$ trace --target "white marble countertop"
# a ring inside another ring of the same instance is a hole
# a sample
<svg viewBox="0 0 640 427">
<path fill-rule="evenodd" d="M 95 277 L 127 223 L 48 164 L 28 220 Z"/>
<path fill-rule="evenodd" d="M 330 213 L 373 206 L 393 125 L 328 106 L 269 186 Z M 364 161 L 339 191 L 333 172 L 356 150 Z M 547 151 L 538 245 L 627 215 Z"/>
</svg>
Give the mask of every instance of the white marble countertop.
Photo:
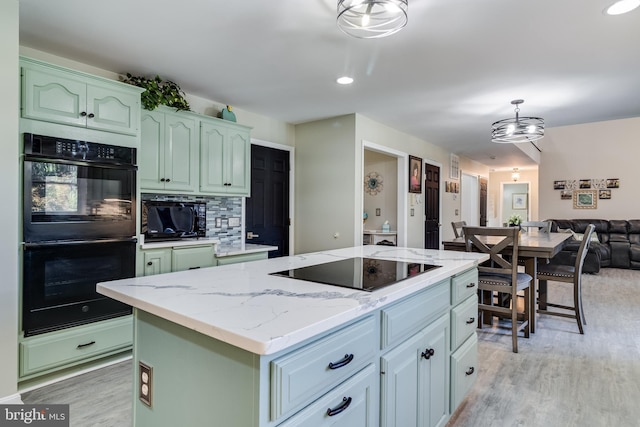
<svg viewBox="0 0 640 427">
<path fill-rule="evenodd" d="M 144 236 L 140 235 L 139 240 L 141 249 L 167 248 L 178 247 L 190 246 L 209 245 L 216 245 L 220 243 L 219 239 L 215 238 L 206 237 L 200 238 L 192 238 L 180 240 L 151 241 L 145 241 Z"/>
<path fill-rule="evenodd" d="M 432 284 L 473 267 L 487 258 L 486 254 L 377 246 L 362 246 L 223 266 L 99 283 L 96 288 L 98 292 L 142 310 L 256 354 L 272 354 L 355 319 L 382 306 L 414 293 Z M 363 291 L 269 275 L 274 272 L 352 257 L 367 257 L 441 265 L 441 267 L 372 292 Z"/>
<path fill-rule="evenodd" d="M 219 239 L 214 237 L 194 238 L 179 240 L 153 241 L 145 241 L 142 235 L 139 238 L 141 249 L 145 250 L 149 249 L 170 248 L 193 246 L 215 245 L 215 253 L 217 257 L 247 254 L 261 252 L 265 252 L 277 250 L 277 246 L 264 245 L 241 243 L 222 243 Z"/>
</svg>

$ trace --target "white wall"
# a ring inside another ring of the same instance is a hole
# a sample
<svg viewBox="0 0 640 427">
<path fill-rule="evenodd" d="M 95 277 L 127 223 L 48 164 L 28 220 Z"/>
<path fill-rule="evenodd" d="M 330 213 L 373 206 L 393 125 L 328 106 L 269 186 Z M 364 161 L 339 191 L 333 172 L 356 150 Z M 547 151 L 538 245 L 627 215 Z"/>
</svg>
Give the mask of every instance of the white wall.
<svg viewBox="0 0 640 427">
<path fill-rule="evenodd" d="M 640 179 L 640 117 L 626 119 L 591 123 L 547 129 L 540 145 L 542 149 L 539 176 L 540 219 L 558 218 L 621 219 L 640 219 L 640 200 L 638 196 Z M 573 209 L 572 200 L 560 200 L 560 190 L 553 190 L 553 182 L 557 180 L 576 179 L 606 179 L 617 177 L 620 181 L 620 188 L 611 190 L 611 200 L 598 200 L 597 209 Z"/>
<path fill-rule="evenodd" d="M 383 190 L 374 195 L 364 192 L 364 211 L 368 213 L 368 218 L 364 224 L 364 228 L 368 230 L 381 230 L 383 223 L 388 219 L 391 230 L 397 230 L 397 221 L 398 171 L 397 158 L 373 151 L 365 150 L 364 155 L 364 166 L 363 187 L 364 189 L 364 178 L 371 172 L 375 172 L 383 177 Z M 376 209 L 380 209 L 380 216 L 376 216 Z"/>
<path fill-rule="evenodd" d="M 0 137 L 2 152 L 0 159 L 3 181 L 0 187 L 0 197 L 5 207 L 0 212 L 0 223 L 5 224 L 0 245 L 0 268 L 2 275 L 0 282 L 0 403 L 7 403 L 13 400 L 19 400 L 17 393 L 17 362 L 18 310 L 18 267 L 19 239 L 18 235 L 19 223 L 18 213 L 19 199 L 19 140 L 18 121 L 19 107 L 18 38 L 19 4 L 18 0 L 5 0 L 0 3 L 0 91 L 2 98 L 0 105 Z"/>
<path fill-rule="evenodd" d="M 489 226 L 502 226 L 503 220 L 500 218 L 501 196 L 502 183 L 513 183 L 512 175 L 512 171 L 497 171 L 490 173 L 489 177 L 487 211 L 487 220 Z M 538 179 L 539 173 L 538 166 L 534 168 L 519 168 L 520 177 L 518 182 L 527 182 L 529 185 L 529 221 L 545 220 L 539 214 L 539 193 Z"/>
<path fill-rule="evenodd" d="M 296 148 L 295 153 L 296 170 L 295 175 L 295 253 L 303 253 L 354 246 L 356 237 L 356 222 L 362 223 L 362 190 L 360 185 L 361 179 L 354 179 L 362 174 L 354 174 L 354 165 L 360 162 L 361 153 L 355 149 L 355 115 L 348 115 L 297 125 L 295 129 Z"/>
</svg>

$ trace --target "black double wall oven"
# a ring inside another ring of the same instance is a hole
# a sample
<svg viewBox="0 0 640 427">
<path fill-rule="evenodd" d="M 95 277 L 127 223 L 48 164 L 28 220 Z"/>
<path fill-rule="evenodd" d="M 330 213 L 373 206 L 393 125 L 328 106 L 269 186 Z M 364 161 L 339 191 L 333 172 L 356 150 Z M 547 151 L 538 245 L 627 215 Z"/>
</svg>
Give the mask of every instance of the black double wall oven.
<svg viewBox="0 0 640 427">
<path fill-rule="evenodd" d="M 136 149 L 111 145 L 43 136 L 24 133 L 23 262 L 22 324 L 25 336 L 38 334 L 129 314 L 131 307 L 96 293 L 96 282 L 134 277 L 136 244 Z"/>
</svg>

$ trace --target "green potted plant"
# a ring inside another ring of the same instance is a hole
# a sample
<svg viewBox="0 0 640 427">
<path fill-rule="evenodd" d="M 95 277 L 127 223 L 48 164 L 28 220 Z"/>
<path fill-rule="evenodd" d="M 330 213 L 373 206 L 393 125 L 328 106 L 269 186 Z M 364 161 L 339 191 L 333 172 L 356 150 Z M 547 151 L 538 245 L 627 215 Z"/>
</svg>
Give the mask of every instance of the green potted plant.
<svg viewBox="0 0 640 427">
<path fill-rule="evenodd" d="M 143 108 L 152 111 L 160 105 L 165 105 L 179 110 L 190 111 L 190 107 L 185 98 L 185 94 L 177 84 L 171 81 L 164 81 L 157 75 L 151 79 L 140 76 L 134 76 L 127 72 L 126 77 L 123 82 L 146 89 L 141 95 L 141 100 Z"/>
<path fill-rule="evenodd" d="M 520 215 L 514 214 L 508 218 L 508 225 L 512 227 L 516 226 L 519 227 L 522 222 L 522 218 Z"/>
</svg>

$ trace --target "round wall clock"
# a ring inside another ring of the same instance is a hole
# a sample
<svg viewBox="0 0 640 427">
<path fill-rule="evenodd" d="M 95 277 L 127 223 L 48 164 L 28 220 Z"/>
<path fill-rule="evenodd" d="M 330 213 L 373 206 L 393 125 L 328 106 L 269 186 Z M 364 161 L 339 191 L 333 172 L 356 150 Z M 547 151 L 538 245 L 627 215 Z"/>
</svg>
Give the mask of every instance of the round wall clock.
<svg viewBox="0 0 640 427">
<path fill-rule="evenodd" d="M 365 176 L 364 183 L 364 187 L 365 191 L 371 195 L 376 195 L 383 190 L 383 177 L 376 172 L 371 172 Z"/>
</svg>

